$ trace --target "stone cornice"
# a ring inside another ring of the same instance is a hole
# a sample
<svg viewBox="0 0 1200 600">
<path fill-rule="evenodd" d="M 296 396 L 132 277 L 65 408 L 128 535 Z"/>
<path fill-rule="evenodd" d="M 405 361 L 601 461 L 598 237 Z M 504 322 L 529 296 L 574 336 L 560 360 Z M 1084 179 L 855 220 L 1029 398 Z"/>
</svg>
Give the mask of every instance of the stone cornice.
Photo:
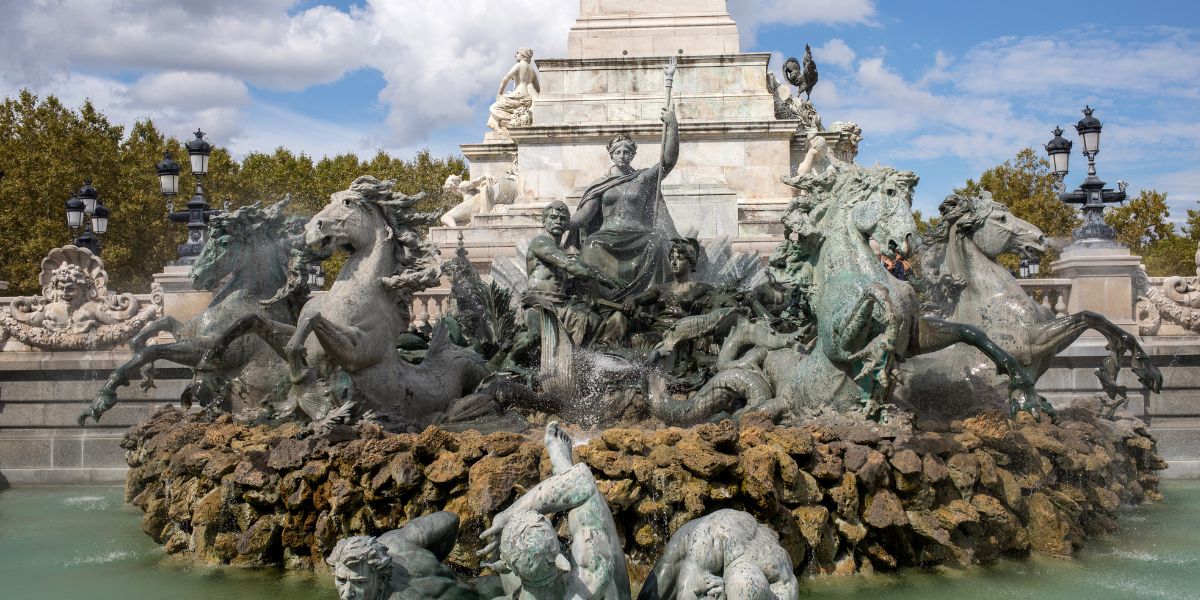
<svg viewBox="0 0 1200 600">
<path fill-rule="evenodd" d="M 661 67 L 667 64 L 670 57 L 664 56 L 655 57 L 621 57 L 574 59 L 566 58 L 552 58 L 535 60 L 535 64 L 540 71 L 599 69 L 627 69 Z M 677 57 L 677 64 L 680 69 L 692 67 L 746 64 L 761 64 L 765 67 L 771 57 L 771 53 L 746 53 L 713 55 L 681 56 Z"/>
<path fill-rule="evenodd" d="M 620 133 L 626 133 L 636 138 L 661 137 L 663 125 L 657 121 L 640 122 L 557 125 L 536 125 L 510 129 L 509 134 L 517 145 L 567 141 L 591 141 L 596 139 L 610 138 Z M 791 138 L 804 139 L 807 134 L 799 129 L 799 120 L 773 120 L 769 121 L 692 121 L 680 123 L 680 135 L 686 139 L 761 138 L 787 139 Z"/>
</svg>

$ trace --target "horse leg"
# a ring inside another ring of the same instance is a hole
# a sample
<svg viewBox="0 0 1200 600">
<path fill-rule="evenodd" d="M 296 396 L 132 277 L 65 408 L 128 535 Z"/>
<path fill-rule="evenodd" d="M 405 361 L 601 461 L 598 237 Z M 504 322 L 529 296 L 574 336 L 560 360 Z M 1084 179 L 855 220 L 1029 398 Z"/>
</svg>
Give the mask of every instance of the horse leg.
<svg viewBox="0 0 1200 600">
<path fill-rule="evenodd" d="M 288 324 L 270 320 L 256 314 L 251 314 L 240 317 L 227 327 L 209 343 L 207 350 L 199 364 L 196 366 L 197 370 L 215 371 L 220 369 L 230 345 L 238 338 L 251 334 L 258 336 L 282 358 L 287 358 L 284 348 L 285 342 L 293 333 L 295 328 Z"/>
<path fill-rule="evenodd" d="M 162 332 L 169 332 L 176 336 L 182 325 L 177 319 L 168 315 L 160 318 L 150 323 L 130 339 L 129 346 L 132 354 L 136 355 L 142 352 L 150 338 Z M 139 386 L 144 392 L 155 387 L 154 378 L 154 364 L 151 360 L 142 370 L 142 380 Z"/>
<path fill-rule="evenodd" d="M 126 363 L 114 369 L 103 387 L 97 392 L 97 398 L 91 407 L 80 414 L 77 419 L 79 426 L 85 426 L 88 416 L 98 423 L 101 415 L 117 403 L 116 389 L 129 384 L 128 374 L 153 361 L 161 359 L 168 360 L 188 366 L 194 366 L 200 362 L 206 347 L 194 340 L 184 340 L 171 344 L 146 346 L 138 352 Z"/>
<path fill-rule="evenodd" d="M 379 362 L 378 349 L 369 348 L 368 343 L 372 339 L 359 327 L 336 324 L 316 312 L 306 323 L 312 334 L 316 336 L 328 356 L 346 372 L 355 372 Z M 288 345 L 293 344 L 298 339 L 294 336 Z"/>
<path fill-rule="evenodd" d="M 936 351 L 960 342 L 968 344 L 983 352 L 996 366 L 998 372 L 1009 376 L 1009 396 L 1010 408 L 1013 414 L 1020 410 L 1026 410 L 1032 413 L 1042 411 L 1054 417 L 1056 413 L 1052 406 L 1034 390 L 1035 383 L 1026 373 L 1017 359 L 997 345 L 979 327 L 930 318 L 920 318 L 917 323 L 917 332 L 913 339 L 909 355 L 918 355 Z"/>
<path fill-rule="evenodd" d="M 1126 352 L 1130 353 L 1132 370 L 1143 385 L 1153 392 L 1160 392 L 1163 382 L 1162 375 L 1135 336 L 1118 327 L 1101 314 L 1085 310 L 1045 323 L 1037 330 L 1032 344 L 1035 355 L 1044 356 L 1054 356 L 1070 345 L 1088 328 L 1103 334 L 1107 342 L 1109 356 L 1095 373 L 1110 399 L 1126 396 L 1127 388 L 1117 385 L 1116 381 L 1121 359 Z"/>
</svg>

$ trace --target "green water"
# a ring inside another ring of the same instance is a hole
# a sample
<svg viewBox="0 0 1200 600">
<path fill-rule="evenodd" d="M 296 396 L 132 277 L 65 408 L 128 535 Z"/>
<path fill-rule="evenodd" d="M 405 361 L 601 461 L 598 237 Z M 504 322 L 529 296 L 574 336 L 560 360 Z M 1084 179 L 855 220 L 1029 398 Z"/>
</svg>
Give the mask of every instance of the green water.
<svg viewBox="0 0 1200 600">
<path fill-rule="evenodd" d="M 140 531 L 140 511 L 122 504 L 120 487 L 21 488 L 0 492 L 0 597 L 27 600 L 132 600 L 166 598 L 174 600 L 271 599 L 299 600 L 336 598 L 329 578 L 280 570 L 201 567 L 182 559 L 164 556 L 160 548 Z M 1123 510 L 1121 529 L 1108 538 L 1093 540 L 1075 560 L 1030 559 L 1001 561 L 993 566 L 963 569 L 907 570 L 897 574 L 806 582 L 803 597 L 845 600 L 1192 600 L 1200 598 L 1200 481 L 1176 481 L 1163 484 L 1164 503 Z"/>
</svg>

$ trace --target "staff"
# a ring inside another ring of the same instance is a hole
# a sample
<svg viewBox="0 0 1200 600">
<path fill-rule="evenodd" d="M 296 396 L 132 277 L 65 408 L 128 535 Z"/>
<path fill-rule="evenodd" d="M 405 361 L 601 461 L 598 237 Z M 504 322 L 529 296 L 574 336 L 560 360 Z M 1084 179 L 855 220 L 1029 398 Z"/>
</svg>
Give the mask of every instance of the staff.
<svg viewBox="0 0 1200 600">
<path fill-rule="evenodd" d="M 673 110 L 672 88 L 673 84 L 673 80 L 677 66 L 677 57 L 672 55 L 668 64 L 664 69 L 665 77 L 666 99 L 666 109 Z M 656 188 L 656 212 L 664 207 L 662 196 L 661 186 L 663 174 L 661 169 L 657 173 Z M 666 123 L 664 123 L 663 132 L 663 140 L 660 147 L 660 163 L 665 165 L 666 161 L 665 153 L 667 142 L 667 130 Z M 656 217 L 655 222 L 659 220 Z"/>
</svg>

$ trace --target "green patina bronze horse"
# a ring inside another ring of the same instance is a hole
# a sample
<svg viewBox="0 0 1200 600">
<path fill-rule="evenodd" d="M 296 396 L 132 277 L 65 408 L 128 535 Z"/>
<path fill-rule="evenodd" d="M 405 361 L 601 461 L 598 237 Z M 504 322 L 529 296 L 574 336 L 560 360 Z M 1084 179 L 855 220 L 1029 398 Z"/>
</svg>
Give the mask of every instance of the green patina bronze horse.
<svg viewBox="0 0 1200 600">
<path fill-rule="evenodd" d="M 1124 356 L 1129 355 L 1133 371 L 1140 383 L 1153 392 L 1160 391 L 1164 379 L 1136 338 L 1096 312 L 1082 311 L 1061 318 L 1029 296 L 1005 267 L 997 262 L 997 257 L 1008 252 L 1039 257 L 1046 249 L 1044 233 L 1035 226 L 1015 216 L 1004 206 L 986 197 L 948 196 L 940 206 L 941 220 L 921 250 L 922 266 L 919 283 L 929 313 L 982 328 L 1000 347 L 1014 356 L 1035 381 L 1049 369 L 1051 360 L 1089 329 L 1099 332 L 1107 341 L 1108 355 L 1096 373 L 1102 388 L 1111 399 L 1124 401 L 1128 389 L 1116 381 Z M 995 373 L 983 357 L 974 352 L 942 353 L 915 371 L 911 379 L 913 402 L 925 408 L 921 398 L 956 396 L 964 397 L 965 404 L 975 407 L 986 400 L 979 394 L 996 387 Z"/>
<path fill-rule="evenodd" d="M 116 405 L 118 388 L 129 384 L 129 375 L 147 365 L 142 389 L 153 387 L 152 367 L 155 360 L 167 360 L 194 368 L 225 329 L 240 318 L 250 315 L 293 323 L 307 292 L 307 288 L 267 308 L 262 301 L 272 298 L 287 280 L 289 253 L 301 244 L 303 219 L 285 216 L 284 211 L 290 200 L 286 198 L 264 210 L 257 204 L 212 218 L 210 238 L 188 274 L 197 289 L 217 290 L 207 308 L 185 324 L 170 316 L 165 316 L 149 324 L 129 342 L 134 357 L 111 373 L 92 406 L 78 416 L 81 427 L 90 418 L 98 422 L 102 414 Z M 215 397 L 206 398 L 205 403 L 224 404 L 225 409 L 235 411 L 279 400 L 283 364 L 269 348 L 259 340 L 246 339 L 225 352 L 220 362 L 211 366 L 223 383 Z M 147 345 L 148 341 L 163 331 L 176 337 L 173 343 Z M 190 394 L 185 390 L 184 401 L 190 403 Z"/>
</svg>

